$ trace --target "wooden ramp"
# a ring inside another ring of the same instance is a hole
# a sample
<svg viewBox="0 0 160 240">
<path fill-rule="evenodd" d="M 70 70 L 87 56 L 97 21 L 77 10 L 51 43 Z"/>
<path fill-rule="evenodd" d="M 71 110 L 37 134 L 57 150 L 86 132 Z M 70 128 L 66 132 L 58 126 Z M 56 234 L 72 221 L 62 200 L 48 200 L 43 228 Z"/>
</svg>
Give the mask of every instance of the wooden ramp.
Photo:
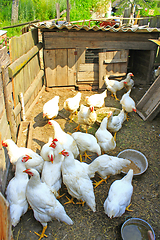
<svg viewBox="0 0 160 240">
<path fill-rule="evenodd" d="M 152 121 L 160 111 L 160 74 L 157 78 L 145 94 L 137 104 L 136 109 L 137 107 L 137 112 L 141 118 L 145 121 L 148 120 L 148 121 Z"/>
</svg>

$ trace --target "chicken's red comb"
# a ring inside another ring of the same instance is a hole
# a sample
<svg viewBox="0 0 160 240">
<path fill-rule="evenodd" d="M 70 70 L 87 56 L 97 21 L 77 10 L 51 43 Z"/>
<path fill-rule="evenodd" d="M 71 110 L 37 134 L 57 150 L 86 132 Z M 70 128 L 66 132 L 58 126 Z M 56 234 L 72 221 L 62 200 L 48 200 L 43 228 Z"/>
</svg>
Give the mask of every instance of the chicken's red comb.
<svg viewBox="0 0 160 240">
<path fill-rule="evenodd" d="M 62 155 L 65 156 L 69 156 L 69 154 L 65 149 L 61 151 Z"/>
<path fill-rule="evenodd" d="M 22 159 L 21 161 L 24 162 L 26 162 L 30 159 L 32 158 L 28 155 L 25 155 Z"/>
<path fill-rule="evenodd" d="M 124 80 L 124 84 L 127 84 L 126 80 L 125 82 Z"/>
<path fill-rule="evenodd" d="M 6 143 L 2 140 L 2 146 L 4 147 L 8 147 L 8 144 Z"/>
<path fill-rule="evenodd" d="M 24 172 L 31 176 L 33 176 L 34 175 L 31 170 L 32 169 L 27 169 L 22 172 Z"/>
<path fill-rule="evenodd" d="M 133 111 L 136 112 L 136 108 L 133 108 Z"/>
<path fill-rule="evenodd" d="M 55 140 L 54 138 L 52 142 L 57 142 L 58 140 L 56 137 Z"/>
<path fill-rule="evenodd" d="M 92 107 L 94 106 L 90 107 L 90 111 L 93 112 L 94 111 L 94 107 Z"/>
<path fill-rule="evenodd" d="M 52 125 L 51 121 L 48 121 L 48 124 L 51 125 Z"/>
</svg>

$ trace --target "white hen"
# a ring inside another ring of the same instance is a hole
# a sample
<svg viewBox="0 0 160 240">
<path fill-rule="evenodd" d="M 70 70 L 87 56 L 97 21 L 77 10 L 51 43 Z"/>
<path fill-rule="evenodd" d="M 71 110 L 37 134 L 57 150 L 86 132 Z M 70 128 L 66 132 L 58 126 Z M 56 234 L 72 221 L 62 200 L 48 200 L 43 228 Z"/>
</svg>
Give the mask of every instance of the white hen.
<svg viewBox="0 0 160 240">
<path fill-rule="evenodd" d="M 125 159 L 113 156 L 107 155 L 108 154 L 103 154 L 95 159 L 89 164 L 88 169 L 89 175 L 93 175 L 96 171 L 103 179 L 105 179 L 110 175 L 115 175 L 120 173 L 123 167 L 125 167 L 130 164 L 130 160 Z"/>
<path fill-rule="evenodd" d="M 26 197 L 26 189 L 29 179 L 27 174 L 23 172 L 26 168 L 24 163 L 22 162 L 23 156 L 19 158 L 16 163 L 16 168 L 15 175 L 10 181 L 7 187 L 6 192 L 6 196 L 8 201 L 10 205 L 10 210 L 11 222 L 14 227 L 19 223 L 21 216 L 27 212 L 28 207 L 28 203 Z"/>
<path fill-rule="evenodd" d="M 103 119 L 100 125 L 100 126 L 95 133 L 95 136 L 97 140 L 99 145 L 100 145 L 102 152 L 103 153 L 105 153 L 111 150 L 115 149 L 116 145 L 116 142 L 113 136 L 107 129 L 108 120 L 109 114 L 108 115 L 108 116 L 104 118 Z"/>
<path fill-rule="evenodd" d="M 80 155 L 80 161 L 82 161 L 82 155 L 88 151 L 92 152 L 97 153 L 98 156 L 101 155 L 101 149 L 98 143 L 97 144 L 97 139 L 91 134 L 79 132 L 74 132 L 72 135 L 72 136 L 75 140 L 79 149 Z M 85 156 L 88 157 L 88 155 Z"/>
<path fill-rule="evenodd" d="M 113 116 L 113 112 L 110 112 L 108 120 L 107 129 L 111 132 L 117 133 L 122 127 L 123 122 L 127 119 L 127 115 L 124 110 L 123 108 L 117 116 Z M 116 136 L 116 134 L 114 137 L 115 140 Z"/>
<path fill-rule="evenodd" d="M 134 85 L 134 80 L 130 78 L 135 75 L 132 74 L 134 73 L 129 72 L 131 73 L 128 73 L 126 78 L 124 80 L 125 86 L 127 90 L 127 91 L 131 89 Z"/>
<path fill-rule="evenodd" d="M 29 160 L 25 163 L 26 168 L 34 168 L 40 172 L 41 172 L 43 167 L 44 161 L 42 157 L 38 154 L 36 153 L 32 150 L 28 148 L 22 147 L 18 147 L 14 142 L 12 139 L 8 139 L 4 141 L 3 140 L 2 144 L 5 148 L 6 147 L 10 158 L 10 162 L 15 165 L 18 158 L 24 155 L 28 155 L 30 156 Z"/>
<path fill-rule="evenodd" d="M 53 127 L 54 131 L 54 138 L 56 138 L 59 142 L 62 145 L 63 149 L 67 149 L 71 151 L 73 154 L 75 158 L 79 155 L 79 152 L 76 142 L 72 136 L 64 132 L 58 123 L 54 120 L 50 120 L 48 123 Z"/>
<path fill-rule="evenodd" d="M 86 100 L 87 105 L 100 108 L 101 107 L 104 105 L 104 100 L 106 96 L 107 98 L 107 90 L 103 91 L 103 92 L 99 94 L 95 94 L 90 96 L 86 96 L 85 100 Z"/>
<path fill-rule="evenodd" d="M 81 124 L 86 125 L 86 132 L 87 134 L 87 130 L 88 126 L 90 126 L 94 124 L 97 119 L 97 115 L 95 111 L 94 112 L 94 107 L 92 106 L 88 107 L 83 105 L 84 104 L 81 104 L 80 109 L 80 111 L 78 113 L 78 126 L 76 128 L 77 131 L 80 130 L 80 126 Z"/>
<path fill-rule="evenodd" d="M 42 147 L 40 154 L 44 161 L 48 161 L 51 162 L 49 161 L 53 162 L 53 150 L 50 146 L 53 140 L 54 139 L 50 137 L 48 143 L 44 144 Z"/>
<path fill-rule="evenodd" d="M 61 168 L 62 162 L 64 158 L 64 156 L 58 153 L 61 152 L 63 150 L 62 146 L 58 141 L 57 139 L 53 139 L 52 143 L 51 143 L 49 148 L 53 149 L 52 150 L 52 156 L 51 161 L 45 161 L 44 164 L 42 172 L 41 177 L 42 182 L 44 182 L 48 185 L 49 185 L 53 193 L 54 193 L 56 189 L 57 193 L 58 191 L 61 187 L 62 179 Z"/>
<path fill-rule="evenodd" d="M 132 111 L 136 112 L 135 102 L 130 96 L 131 88 L 128 92 L 123 95 L 120 101 L 120 105 L 121 104 L 123 109 L 127 112 L 132 112 Z"/>
<path fill-rule="evenodd" d="M 86 202 L 86 203 L 92 210 L 94 212 L 96 211 L 96 207 L 94 191 L 92 182 L 89 177 L 86 168 L 83 166 L 88 165 L 77 160 L 75 160 L 73 155 L 70 151 L 66 151 L 64 150 L 61 152 L 65 157 L 62 163 L 62 173 L 63 181 L 66 186 L 69 193 L 72 197 Z"/>
<path fill-rule="evenodd" d="M 107 88 L 112 94 L 112 96 L 114 96 L 116 100 L 119 100 L 116 95 L 116 92 L 124 88 L 125 85 L 124 80 L 119 81 L 117 80 L 109 80 L 107 76 L 104 78 L 104 81 Z"/>
<path fill-rule="evenodd" d="M 47 119 L 51 119 L 55 118 L 58 114 L 59 108 L 58 104 L 59 102 L 59 96 L 56 96 L 50 100 L 43 105 L 43 117 L 46 117 Z"/>
<path fill-rule="evenodd" d="M 64 108 L 71 113 L 70 119 L 71 119 L 72 122 L 73 114 L 76 113 L 79 107 L 79 105 L 81 98 L 81 94 L 79 91 L 74 97 L 66 99 L 64 103 Z"/>
<path fill-rule="evenodd" d="M 70 225 L 74 224 L 70 217 L 66 214 L 65 210 L 61 203 L 56 199 L 50 188 L 46 183 L 42 183 L 40 179 L 39 173 L 34 169 L 26 169 L 25 172 L 31 177 L 27 185 L 26 194 L 27 199 L 30 205 L 33 210 L 35 219 L 41 223 L 43 227 L 43 230 L 39 239 L 43 238 L 44 236 L 45 231 L 47 228 L 47 223 L 55 218 L 59 221 L 61 221 Z"/>
<path fill-rule="evenodd" d="M 104 208 L 105 212 L 110 218 L 119 217 L 123 215 L 126 209 L 130 203 L 133 192 L 132 180 L 133 176 L 133 171 L 134 170 L 130 169 L 126 176 L 124 176 L 121 180 L 117 180 L 113 182 L 109 190 L 108 196 L 104 203 Z"/>
</svg>

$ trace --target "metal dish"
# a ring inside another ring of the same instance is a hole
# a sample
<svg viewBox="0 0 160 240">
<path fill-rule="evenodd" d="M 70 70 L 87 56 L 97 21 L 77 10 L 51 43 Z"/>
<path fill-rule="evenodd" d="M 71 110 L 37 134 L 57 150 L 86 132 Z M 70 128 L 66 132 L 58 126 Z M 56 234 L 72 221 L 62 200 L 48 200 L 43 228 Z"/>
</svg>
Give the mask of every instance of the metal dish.
<svg viewBox="0 0 160 240">
<path fill-rule="evenodd" d="M 147 159 L 144 154 L 143 154 L 140 152 L 136 150 L 130 149 L 126 149 L 124 150 L 117 155 L 117 157 L 122 158 L 123 158 L 133 161 L 136 166 L 140 169 L 140 172 L 138 173 L 134 173 L 134 175 L 140 175 L 144 173 L 147 169 L 148 167 L 148 163 Z M 125 174 L 128 172 L 120 171 Z"/>
<path fill-rule="evenodd" d="M 139 218 L 131 218 L 127 220 L 123 223 L 123 224 L 121 228 L 121 236 L 123 240 L 147 240 L 151 239 L 155 240 L 155 234 L 153 228 L 150 226 L 151 225 L 144 220 Z M 150 231 L 150 235 L 149 233 Z"/>
</svg>

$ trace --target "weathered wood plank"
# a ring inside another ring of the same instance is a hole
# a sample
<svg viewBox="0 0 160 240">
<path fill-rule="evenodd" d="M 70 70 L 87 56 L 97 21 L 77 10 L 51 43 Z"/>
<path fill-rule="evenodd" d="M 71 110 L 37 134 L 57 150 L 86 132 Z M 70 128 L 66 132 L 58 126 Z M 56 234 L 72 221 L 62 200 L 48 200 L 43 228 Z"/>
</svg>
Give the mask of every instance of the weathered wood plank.
<svg viewBox="0 0 160 240">
<path fill-rule="evenodd" d="M 78 72 L 78 82 L 83 81 L 91 81 L 98 80 L 99 76 L 99 73 L 97 72 Z"/>
<path fill-rule="evenodd" d="M 7 240 L 13 240 L 12 230 L 11 227 L 11 223 L 9 209 L 9 204 L 8 202 L 1 193 L 0 191 L 0 220 L 1 224 L 0 235 L 0 239 Z"/>
<path fill-rule="evenodd" d="M 79 68 L 79 72 L 83 72 L 88 71 L 88 72 L 93 71 L 99 72 L 99 65 L 95 63 L 83 63 L 85 64 L 80 64 Z"/>
<path fill-rule="evenodd" d="M 104 52 L 100 52 L 99 55 L 99 89 L 105 88 L 104 77 L 106 75 L 106 71 L 105 67 L 103 63 L 105 58 L 106 58 L 106 53 Z"/>
<path fill-rule="evenodd" d="M 151 39 L 157 39 L 158 37 L 158 33 L 154 32 L 150 33 L 149 32 L 145 33 L 139 32 L 140 33 L 134 32 L 125 32 L 127 33 L 118 32 L 114 33 L 110 32 L 84 32 L 86 33 L 80 32 L 44 32 L 44 48 L 46 49 L 63 48 L 76 48 L 77 46 L 80 48 L 106 48 L 109 50 L 126 49 L 152 50 L 156 50 L 156 46 L 148 40 L 151 36 Z"/>
<path fill-rule="evenodd" d="M 49 50 L 44 50 L 44 57 L 45 73 L 46 87 L 48 87 L 55 86 L 57 81 L 56 66 L 56 50 L 52 50 L 48 51 Z"/>
<path fill-rule="evenodd" d="M 68 53 L 67 49 L 57 49 L 56 52 L 56 69 L 57 69 L 56 73 L 57 75 L 55 85 L 58 86 L 67 86 L 68 80 L 68 71 L 67 73 L 68 67 L 67 68 L 68 62 L 68 56 L 67 58 Z"/>
<path fill-rule="evenodd" d="M 41 49 L 43 45 L 42 43 L 39 43 L 35 46 L 25 54 L 24 55 L 20 57 L 8 67 L 9 77 L 11 78 L 15 75 L 30 61 L 39 51 Z"/>
<path fill-rule="evenodd" d="M 106 64 L 111 63 L 124 63 L 125 62 L 126 63 L 127 62 L 127 58 L 122 58 L 124 59 L 118 58 L 120 59 L 116 58 L 118 59 L 110 59 L 104 60 L 105 65 Z"/>
<path fill-rule="evenodd" d="M 75 87 L 76 81 L 76 76 L 75 61 L 76 63 L 75 54 L 75 49 L 68 49 L 68 86 L 74 85 Z"/>
<path fill-rule="evenodd" d="M 0 49 L 0 73 L 1 71 L 2 64 L 5 68 L 6 67 L 10 64 L 10 61 L 11 63 L 10 58 L 7 52 L 7 50 L 8 52 L 7 47 L 2 47 L 4 48 Z"/>
<path fill-rule="evenodd" d="M 137 107 L 137 113 L 144 119 L 142 120 L 147 120 L 151 121 L 158 113 L 160 109 L 160 75 L 154 82 L 148 90 L 137 104 L 136 109 Z"/>
<path fill-rule="evenodd" d="M 42 81 L 42 77 L 44 76 L 44 71 L 42 70 L 40 70 L 39 74 L 37 76 L 34 80 L 33 82 L 28 89 L 24 94 L 24 105 L 26 105 L 26 104 L 29 100 L 36 88 L 40 81 Z M 14 112 L 14 114 L 17 118 L 18 113 L 19 114 L 21 110 L 21 105 L 19 102 L 18 104 L 14 110 L 13 110 Z"/>
<path fill-rule="evenodd" d="M 24 54 L 26 53 L 34 46 L 38 43 L 38 29 L 34 29 L 18 37 L 14 37 L 10 39 L 9 44 L 10 57 L 12 62 L 13 62 Z"/>
</svg>

